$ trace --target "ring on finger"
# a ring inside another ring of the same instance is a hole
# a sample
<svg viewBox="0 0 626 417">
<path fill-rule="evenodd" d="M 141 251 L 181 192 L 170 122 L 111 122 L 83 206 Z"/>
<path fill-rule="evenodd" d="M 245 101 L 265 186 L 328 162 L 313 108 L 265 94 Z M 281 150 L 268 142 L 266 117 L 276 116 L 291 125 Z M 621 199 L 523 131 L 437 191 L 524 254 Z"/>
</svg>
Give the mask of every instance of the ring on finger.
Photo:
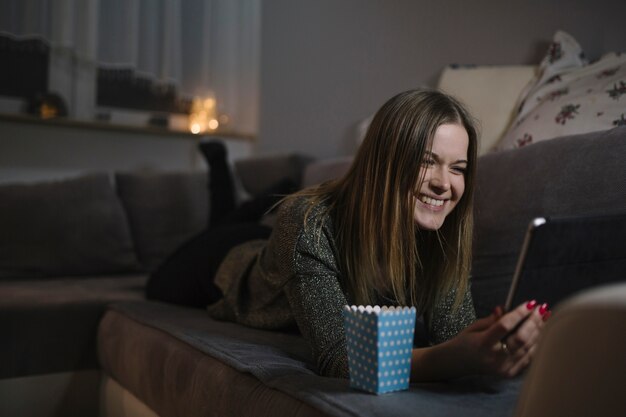
<svg viewBox="0 0 626 417">
<path fill-rule="evenodd" d="M 511 353 L 506 343 L 505 342 L 501 342 L 501 349 L 507 356 L 511 355 Z"/>
</svg>

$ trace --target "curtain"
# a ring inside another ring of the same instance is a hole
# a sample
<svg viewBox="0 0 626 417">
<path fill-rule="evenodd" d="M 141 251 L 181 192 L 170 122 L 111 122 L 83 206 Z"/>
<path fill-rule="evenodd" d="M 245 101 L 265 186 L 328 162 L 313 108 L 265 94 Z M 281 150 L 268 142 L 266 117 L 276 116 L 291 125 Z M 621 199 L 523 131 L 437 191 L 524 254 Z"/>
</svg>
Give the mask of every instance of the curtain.
<svg viewBox="0 0 626 417">
<path fill-rule="evenodd" d="M 96 71 L 98 66 L 133 68 L 138 74 L 149 77 L 157 83 L 174 84 L 181 95 L 189 98 L 213 96 L 216 100 L 218 112 L 228 116 L 230 130 L 250 134 L 256 133 L 258 124 L 258 104 L 260 52 L 260 0 L 0 0 L 0 31 L 19 36 L 39 36 L 49 41 L 51 48 L 48 85 L 50 89 L 62 95 L 67 100 L 71 116 L 81 119 L 93 119 L 95 112 Z"/>
</svg>

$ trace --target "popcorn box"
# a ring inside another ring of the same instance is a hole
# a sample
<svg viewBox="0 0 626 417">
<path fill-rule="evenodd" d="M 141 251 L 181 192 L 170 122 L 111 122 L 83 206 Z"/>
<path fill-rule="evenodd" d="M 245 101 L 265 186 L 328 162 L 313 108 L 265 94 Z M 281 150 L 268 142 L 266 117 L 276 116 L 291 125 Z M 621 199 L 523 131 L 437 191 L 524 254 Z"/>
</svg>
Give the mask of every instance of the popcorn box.
<svg viewBox="0 0 626 417">
<path fill-rule="evenodd" d="M 407 307 L 351 306 L 345 305 L 343 311 L 347 348 L 351 387 L 377 394 L 408 389 L 410 376 L 411 361 L 416 315 L 416 309 Z"/>
</svg>

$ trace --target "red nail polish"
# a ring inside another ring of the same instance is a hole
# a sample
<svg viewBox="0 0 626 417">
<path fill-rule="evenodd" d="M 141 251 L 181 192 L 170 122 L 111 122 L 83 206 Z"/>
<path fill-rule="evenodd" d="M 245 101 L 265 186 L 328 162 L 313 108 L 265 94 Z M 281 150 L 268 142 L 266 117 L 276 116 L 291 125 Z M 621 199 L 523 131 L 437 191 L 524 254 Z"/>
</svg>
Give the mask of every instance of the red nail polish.
<svg viewBox="0 0 626 417">
<path fill-rule="evenodd" d="M 548 311 L 545 313 L 546 314 L 542 316 L 542 319 L 545 323 L 548 320 L 551 315 L 551 311 Z"/>
<path fill-rule="evenodd" d="M 531 300 L 526 304 L 526 308 L 529 310 L 532 310 L 536 306 L 537 302 L 536 300 Z"/>
<path fill-rule="evenodd" d="M 539 307 L 539 313 L 542 317 L 548 310 L 548 305 L 546 302 Z"/>
</svg>

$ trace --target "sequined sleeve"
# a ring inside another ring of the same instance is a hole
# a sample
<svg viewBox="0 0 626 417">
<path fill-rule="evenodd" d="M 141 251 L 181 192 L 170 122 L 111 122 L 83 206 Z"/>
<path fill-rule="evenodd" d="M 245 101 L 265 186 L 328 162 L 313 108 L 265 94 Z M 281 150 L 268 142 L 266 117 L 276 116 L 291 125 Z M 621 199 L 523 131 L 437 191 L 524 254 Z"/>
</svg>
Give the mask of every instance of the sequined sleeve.
<svg viewBox="0 0 626 417">
<path fill-rule="evenodd" d="M 439 344 L 452 338 L 476 320 L 476 316 L 471 294 L 470 290 L 466 291 L 462 302 L 460 306 L 456 311 L 453 307 L 456 293 L 453 289 L 435 309 L 432 314 L 427 315 L 427 319 L 429 330 L 429 336 L 432 344 Z"/>
<path fill-rule="evenodd" d="M 294 276 L 284 288 L 294 316 L 300 330 L 309 343 L 320 375 L 347 378 L 348 372 L 346 346 L 341 309 L 347 302 L 339 282 L 340 276 L 335 245 L 331 230 L 326 219 L 326 224 L 321 228 L 310 227 L 302 229 L 295 248 L 294 259 Z"/>
</svg>

